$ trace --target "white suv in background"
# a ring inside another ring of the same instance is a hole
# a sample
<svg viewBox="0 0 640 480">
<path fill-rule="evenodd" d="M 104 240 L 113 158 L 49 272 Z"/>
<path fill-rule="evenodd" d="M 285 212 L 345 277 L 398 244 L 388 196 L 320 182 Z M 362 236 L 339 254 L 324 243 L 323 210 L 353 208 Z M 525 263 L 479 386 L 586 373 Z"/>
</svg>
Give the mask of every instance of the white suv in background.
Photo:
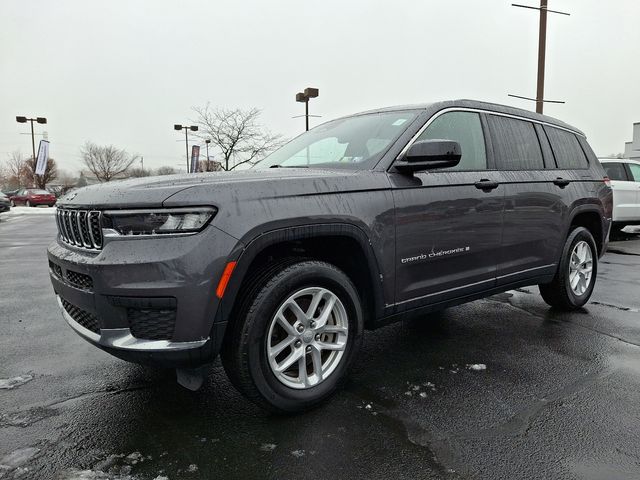
<svg viewBox="0 0 640 480">
<path fill-rule="evenodd" d="M 612 232 L 616 233 L 628 225 L 640 225 L 640 162 L 633 160 L 625 159 L 609 158 L 607 159 L 600 159 L 600 161 L 610 179 L 614 197 L 614 202 Z"/>
</svg>

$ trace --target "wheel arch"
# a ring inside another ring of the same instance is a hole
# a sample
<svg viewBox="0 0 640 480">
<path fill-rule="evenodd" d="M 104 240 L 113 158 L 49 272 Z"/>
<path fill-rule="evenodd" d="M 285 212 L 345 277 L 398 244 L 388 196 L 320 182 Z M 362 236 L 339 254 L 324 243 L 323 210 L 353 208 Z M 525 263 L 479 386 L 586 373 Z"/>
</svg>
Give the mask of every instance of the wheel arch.
<svg viewBox="0 0 640 480">
<path fill-rule="evenodd" d="M 598 209 L 596 205 L 583 205 L 575 207 L 571 213 L 570 220 L 568 224 L 568 229 L 564 238 L 566 238 L 574 228 L 580 226 L 586 228 L 591 234 L 595 240 L 598 256 L 602 256 L 606 245 L 605 241 L 607 232 L 605 232 L 605 223 L 602 212 Z"/>
<path fill-rule="evenodd" d="M 220 304 L 216 322 L 226 322 L 233 321 L 234 311 L 246 280 L 255 270 L 268 263 L 272 257 L 298 256 L 302 258 L 313 258 L 327 261 L 342 269 L 350 277 L 362 299 L 366 327 L 372 327 L 376 319 L 382 317 L 384 302 L 382 286 L 382 271 L 367 235 L 362 229 L 352 224 L 342 223 L 304 225 L 282 228 L 263 233 L 246 242 L 241 242 L 228 258 L 237 262 Z M 322 245 L 321 251 L 317 246 Z"/>
</svg>

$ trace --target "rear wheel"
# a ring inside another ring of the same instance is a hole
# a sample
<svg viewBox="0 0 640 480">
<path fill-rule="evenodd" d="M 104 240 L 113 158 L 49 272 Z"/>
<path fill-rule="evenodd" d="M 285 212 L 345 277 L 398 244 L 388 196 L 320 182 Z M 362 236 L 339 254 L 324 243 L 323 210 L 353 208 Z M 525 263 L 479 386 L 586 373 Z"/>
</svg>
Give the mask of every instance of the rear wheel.
<svg viewBox="0 0 640 480">
<path fill-rule="evenodd" d="M 597 272 L 598 254 L 594 239 L 590 232 L 585 227 L 578 227 L 571 232 L 566 240 L 558 270 L 552 282 L 539 285 L 540 292 L 546 303 L 553 307 L 563 310 L 575 310 L 586 304 L 592 293 L 595 283 Z"/>
<path fill-rule="evenodd" d="M 360 300 L 354 285 L 342 271 L 330 264 L 318 261 L 302 261 L 287 266 L 259 280 L 259 284 L 248 289 L 240 310 L 222 352 L 223 365 L 233 384 L 248 398 L 263 407 L 275 412 L 290 413 L 312 408 L 333 394 L 344 380 L 361 343 L 363 322 Z"/>
</svg>

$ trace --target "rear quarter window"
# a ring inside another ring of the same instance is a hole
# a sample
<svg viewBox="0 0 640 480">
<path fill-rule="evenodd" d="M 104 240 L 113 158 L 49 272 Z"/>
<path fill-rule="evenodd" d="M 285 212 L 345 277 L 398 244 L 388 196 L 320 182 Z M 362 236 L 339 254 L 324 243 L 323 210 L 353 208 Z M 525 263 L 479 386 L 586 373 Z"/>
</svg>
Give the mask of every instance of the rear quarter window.
<svg viewBox="0 0 640 480">
<path fill-rule="evenodd" d="M 528 121 L 494 115 L 486 115 L 490 130 L 496 164 L 497 168 L 503 170 L 540 170 L 545 168 L 540 143 L 533 124 Z"/>
<path fill-rule="evenodd" d="M 567 131 L 545 125 L 544 129 L 547 135 L 555 156 L 556 162 L 559 169 L 584 169 L 588 168 L 588 162 L 585 154 L 575 134 Z"/>
<path fill-rule="evenodd" d="M 606 162 L 601 164 L 610 180 L 621 181 L 628 181 L 627 173 L 622 163 L 614 162 Z"/>
</svg>

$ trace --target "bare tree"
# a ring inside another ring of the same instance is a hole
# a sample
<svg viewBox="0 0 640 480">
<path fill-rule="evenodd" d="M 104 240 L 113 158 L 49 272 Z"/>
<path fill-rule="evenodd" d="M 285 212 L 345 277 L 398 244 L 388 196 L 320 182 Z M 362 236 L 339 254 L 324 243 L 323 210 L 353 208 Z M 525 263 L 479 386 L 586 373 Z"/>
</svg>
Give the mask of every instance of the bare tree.
<svg viewBox="0 0 640 480">
<path fill-rule="evenodd" d="M 3 164 L 3 183 L 12 189 L 22 186 L 27 186 L 31 184 L 30 180 L 26 178 L 25 165 L 25 158 L 20 151 L 16 150 L 10 154 Z M 24 183 L 26 179 L 28 183 Z"/>
<path fill-rule="evenodd" d="M 129 154 L 126 150 L 117 148 L 112 145 L 108 146 L 100 146 L 91 142 L 86 142 L 81 149 L 82 160 L 87 167 L 101 183 L 111 181 L 114 177 L 124 174 L 129 170 L 131 166 L 139 157 L 136 155 Z"/>
<path fill-rule="evenodd" d="M 195 122 L 201 127 L 198 136 L 203 139 L 211 138 L 211 147 L 218 151 L 221 165 L 223 170 L 231 170 L 243 164 L 253 164 L 284 143 L 281 136 L 273 134 L 260 125 L 258 121 L 261 111 L 255 107 L 249 110 L 235 109 L 221 109 L 213 108 L 208 103 L 204 108 L 198 107 L 192 107 L 198 116 Z"/>
<path fill-rule="evenodd" d="M 45 189 L 47 184 L 56 178 L 58 174 L 57 166 L 55 161 L 52 157 L 48 159 L 44 174 L 40 175 L 35 175 L 35 171 L 38 160 L 31 157 L 24 162 L 24 175 L 31 180 L 28 182 L 34 182 L 36 187 L 41 189 Z"/>
<path fill-rule="evenodd" d="M 176 169 L 172 167 L 168 166 L 163 166 L 158 168 L 157 168 L 154 173 L 156 175 L 170 175 L 178 173 Z"/>
<path fill-rule="evenodd" d="M 140 168 L 133 168 L 128 170 L 128 173 L 129 177 L 137 178 L 150 176 L 151 175 L 151 171 Z"/>
<path fill-rule="evenodd" d="M 72 173 L 66 170 L 59 170 L 57 178 L 58 182 L 60 186 L 59 188 L 61 195 L 65 194 L 68 191 L 75 186 L 77 179 Z"/>
<path fill-rule="evenodd" d="M 201 160 L 199 163 L 199 171 L 202 172 L 208 172 L 219 171 L 223 170 L 223 168 L 220 162 L 213 160 L 208 160 L 204 159 L 206 160 Z"/>
</svg>

